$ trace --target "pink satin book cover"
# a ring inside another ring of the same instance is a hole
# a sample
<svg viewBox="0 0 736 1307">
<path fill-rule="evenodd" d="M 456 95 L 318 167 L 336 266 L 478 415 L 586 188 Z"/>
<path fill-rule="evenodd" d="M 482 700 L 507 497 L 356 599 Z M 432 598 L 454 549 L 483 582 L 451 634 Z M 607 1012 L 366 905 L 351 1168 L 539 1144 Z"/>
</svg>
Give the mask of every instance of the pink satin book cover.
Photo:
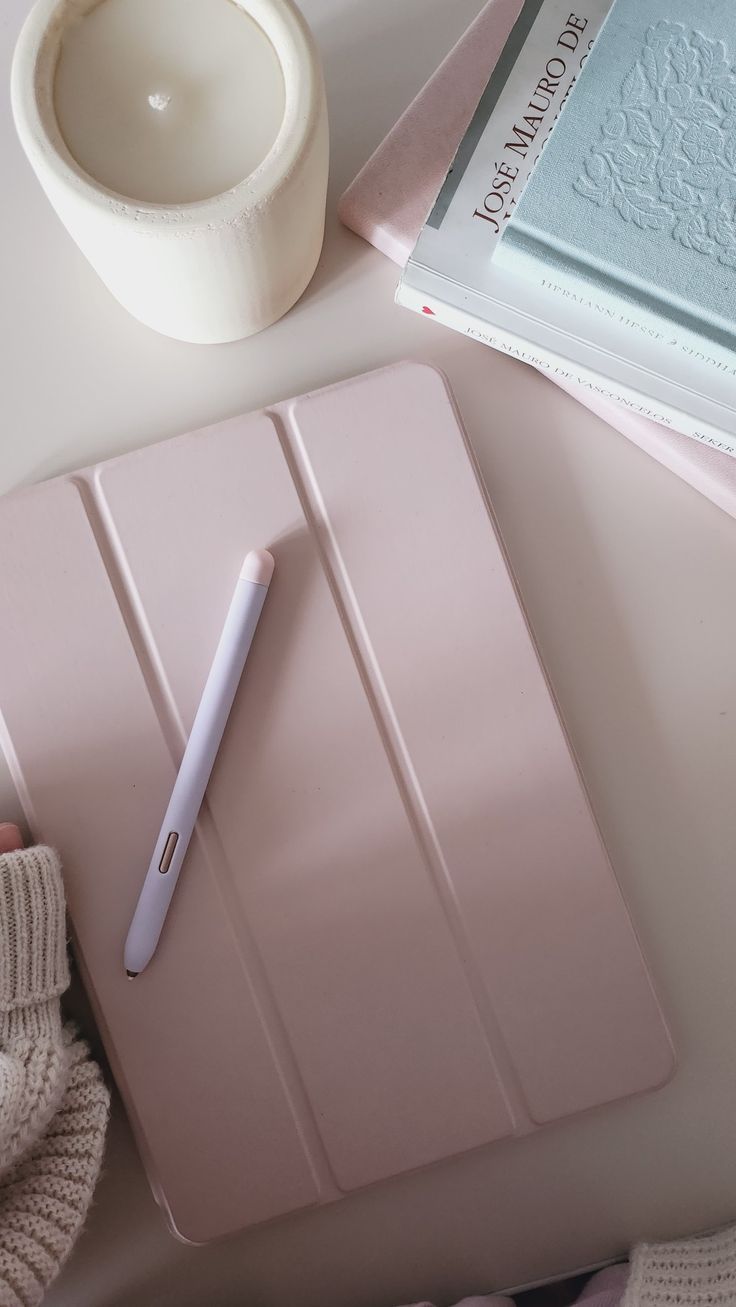
<svg viewBox="0 0 736 1307">
<path fill-rule="evenodd" d="M 9 617 L 0 642 L 2 738 L 34 834 L 61 849 L 78 959 L 155 1191 L 178 1235 L 197 1242 L 344 1196 L 400 1174 L 661 1084 L 673 1070 L 672 1049 L 655 995 L 525 619 L 446 381 L 429 367 L 405 363 L 12 495 L 0 502 L 0 604 Z M 244 554 L 260 545 L 274 551 L 275 576 L 156 957 L 136 982 L 125 977 L 122 945 Z"/>
<path fill-rule="evenodd" d="M 400 266 L 406 263 L 487 83 L 522 7 L 522 0 L 490 0 L 369 159 L 339 200 L 339 212 L 342 222 Z M 562 380 L 555 383 L 732 516 L 736 517 L 736 459 L 631 412 L 621 405 Z"/>
</svg>

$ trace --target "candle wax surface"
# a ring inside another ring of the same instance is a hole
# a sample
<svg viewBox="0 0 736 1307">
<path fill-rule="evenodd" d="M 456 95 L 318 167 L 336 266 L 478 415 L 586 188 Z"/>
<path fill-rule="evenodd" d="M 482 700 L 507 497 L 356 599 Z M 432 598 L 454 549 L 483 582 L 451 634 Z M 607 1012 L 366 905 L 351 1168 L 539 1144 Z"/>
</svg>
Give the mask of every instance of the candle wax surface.
<svg viewBox="0 0 736 1307">
<path fill-rule="evenodd" d="M 285 97 L 283 74 L 275 50 L 262 28 L 233 0 L 104 0 L 64 30 L 54 84 L 54 104 L 60 131 L 72 156 L 86 172 L 105 187 L 131 199 L 168 205 L 202 200 L 226 192 L 250 174 L 265 157 L 276 138 L 283 118 Z"/>
</svg>

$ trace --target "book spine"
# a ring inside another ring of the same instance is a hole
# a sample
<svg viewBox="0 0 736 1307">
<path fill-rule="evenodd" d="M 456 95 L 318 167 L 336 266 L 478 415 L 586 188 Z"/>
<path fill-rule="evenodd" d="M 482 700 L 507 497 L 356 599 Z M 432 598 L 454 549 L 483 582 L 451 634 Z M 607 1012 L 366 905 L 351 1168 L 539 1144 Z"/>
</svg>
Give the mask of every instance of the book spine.
<svg viewBox="0 0 736 1307">
<path fill-rule="evenodd" d="M 498 328 L 476 315 L 448 304 L 423 290 L 417 290 L 402 278 L 396 291 L 396 302 L 514 358 L 532 365 L 551 379 L 580 389 L 583 402 L 585 392 L 591 392 L 602 398 L 614 401 L 638 416 L 652 420 L 666 428 L 692 438 L 712 448 L 736 457 L 736 436 L 710 423 L 700 421 L 676 407 L 660 400 L 653 401 L 642 392 L 616 381 L 612 381 L 588 365 L 583 366 L 547 347 L 539 347 L 505 328 Z"/>
<path fill-rule="evenodd" d="M 611 0 L 579 0 L 572 14 L 567 0 L 525 0 L 497 61 L 471 121 L 458 146 L 453 162 L 420 234 L 416 248 L 423 262 L 439 260 L 453 264 L 459 243 L 464 255 L 488 262 L 572 90 L 611 4 Z"/>
<path fill-rule="evenodd" d="M 510 223 L 494 257 L 497 264 L 518 280 L 520 286 L 533 286 L 549 304 L 551 319 L 559 303 L 573 308 L 581 324 L 592 331 L 591 339 L 594 344 L 596 327 L 613 324 L 624 329 L 671 366 L 694 367 L 703 375 L 736 377 L 736 356 L 729 345 L 705 336 L 700 328 L 675 321 L 626 294 L 585 276 L 573 264 L 558 258 L 553 250 L 542 247 L 549 257 L 538 251 L 536 241 L 528 249 L 524 232 L 517 232 Z"/>
</svg>

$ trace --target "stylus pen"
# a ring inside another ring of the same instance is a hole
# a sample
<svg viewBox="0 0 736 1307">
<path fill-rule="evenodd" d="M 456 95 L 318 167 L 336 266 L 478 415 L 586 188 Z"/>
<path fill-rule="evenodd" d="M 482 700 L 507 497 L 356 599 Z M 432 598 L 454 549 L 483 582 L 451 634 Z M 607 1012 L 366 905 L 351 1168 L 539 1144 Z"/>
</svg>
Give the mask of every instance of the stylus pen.
<svg viewBox="0 0 736 1307">
<path fill-rule="evenodd" d="M 125 943 L 124 964 L 128 977 L 133 979 L 149 964 L 156 950 L 175 888 L 265 600 L 274 568 L 273 556 L 265 550 L 254 550 L 245 558 L 192 727 L 179 770 Z"/>
</svg>

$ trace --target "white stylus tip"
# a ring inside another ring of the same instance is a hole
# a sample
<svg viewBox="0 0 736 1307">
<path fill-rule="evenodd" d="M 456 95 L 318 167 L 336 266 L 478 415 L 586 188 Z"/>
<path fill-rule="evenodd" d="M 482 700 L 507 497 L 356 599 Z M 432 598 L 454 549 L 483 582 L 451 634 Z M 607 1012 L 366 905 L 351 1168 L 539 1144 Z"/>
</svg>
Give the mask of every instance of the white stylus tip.
<svg viewBox="0 0 736 1307">
<path fill-rule="evenodd" d="M 245 557 L 239 578 L 258 584 L 268 586 L 271 580 L 275 566 L 274 557 L 266 550 L 261 549 L 250 551 Z"/>
</svg>

